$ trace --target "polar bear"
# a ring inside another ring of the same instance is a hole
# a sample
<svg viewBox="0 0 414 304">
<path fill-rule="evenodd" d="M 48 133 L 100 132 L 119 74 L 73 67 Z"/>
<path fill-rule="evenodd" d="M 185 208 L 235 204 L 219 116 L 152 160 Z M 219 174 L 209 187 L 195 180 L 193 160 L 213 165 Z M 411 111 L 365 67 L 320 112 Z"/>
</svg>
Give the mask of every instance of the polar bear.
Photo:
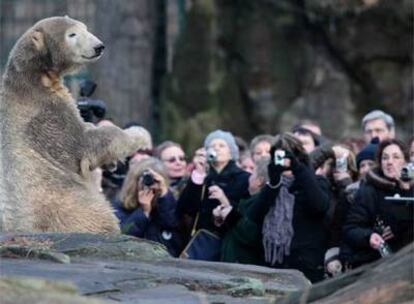
<svg viewBox="0 0 414 304">
<path fill-rule="evenodd" d="M 11 51 L 3 78 L 0 106 L 0 231 L 31 232 L 76 232 L 115 233 L 119 232 L 118 223 L 109 203 L 99 191 L 93 179 L 92 171 L 104 165 L 112 164 L 141 148 L 148 148 L 152 145 L 149 133 L 143 128 L 134 128 L 123 130 L 114 126 L 96 127 L 83 121 L 72 97 L 62 82 L 62 76 L 75 71 L 84 65 L 96 61 L 102 54 L 104 46 L 100 40 L 89 32 L 84 24 L 68 17 L 51 17 L 38 22 L 19 39 Z"/>
</svg>

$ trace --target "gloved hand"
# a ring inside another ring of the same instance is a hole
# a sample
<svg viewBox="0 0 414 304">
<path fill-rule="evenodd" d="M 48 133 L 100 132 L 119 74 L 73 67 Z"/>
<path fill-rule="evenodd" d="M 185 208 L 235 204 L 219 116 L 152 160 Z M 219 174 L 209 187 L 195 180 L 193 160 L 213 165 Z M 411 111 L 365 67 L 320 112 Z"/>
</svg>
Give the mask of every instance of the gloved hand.
<svg viewBox="0 0 414 304">
<path fill-rule="evenodd" d="M 292 170 L 293 171 L 297 169 L 299 167 L 300 163 L 296 156 L 290 151 L 286 151 L 285 159 L 286 158 L 290 160 L 290 165 L 288 169 Z"/>
<path fill-rule="evenodd" d="M 269 182 L 271 186 L 275 186 L 279 184 L 281 177 L 282 174 L 287 168 L 280 165 L 275 165 L 273 161 L 269 161 L 271 162 L 268 165 L 268 170 Z"/>
<path fill-rule="evenodd" d="M 275 152 L 276 150 L 280 150 L 280 148 L 276 148 L 275 146 L 272 146 L 270 152 L 271 157 L 270 161 L 268 165 L 268 170 L 269 182 L 271 186 L 275 186 L 279 184 L 281 177 L 281 176 L 284 171 L 289 170 L 289 168 L 279 164 L 277 166 L 275 163 Z"/>
</svg>

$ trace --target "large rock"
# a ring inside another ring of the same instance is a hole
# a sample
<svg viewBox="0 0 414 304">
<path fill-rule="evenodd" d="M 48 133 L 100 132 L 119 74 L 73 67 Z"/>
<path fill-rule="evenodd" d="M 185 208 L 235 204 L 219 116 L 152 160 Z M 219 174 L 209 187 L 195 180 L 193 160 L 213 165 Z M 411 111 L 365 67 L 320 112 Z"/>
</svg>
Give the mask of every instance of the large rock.
<svg viewBox="0 0 414 304">
<path fill-rule="evenodd" d="M 55 290 L 48 282 L 68 281 L 75 286 L 81 295 L 129 303 L 204 303 L 208 301 L 222 303 L 268 303 L 272 300 L 279 299 L 291 293 L 308 287 L 310 283 L 300 272 L 293 270 L 278 270 L 256 266 L 183 260 L 170 257 L 161 245 L 148 241 L 126 236 L 108 236 L 85 234 L 46 233 L 42 234 L 0 235 L 0 253 L 2 257 L 0 273 L 1 282 L 9 287 L 3 289 L 13 303 L 28 303 L 15 295 L 16 291 L 10 288 L 10 283 L 17 277 L 25 282 L 26 278 L 43 278 L 37 285 Z M 73 303 L 83 300 L 77 297 Z M 60 255 L 68 257 L 63 259 Z M 40 299 L 37 303 L 43 303 Z"/>
<path fill-rule="evenodd" d="M 300 291 L 292 293 L 284 300 L 277 303 L 284 304 L 317 303 L 323 304 L 348 303 L 373 304 L 402 303 L 412 303 L 414 296 L 414 242 L 407 246 L 395 254 L 391 256 L 361 267 L 330 280 L 327 280 Z"/>
</svg>

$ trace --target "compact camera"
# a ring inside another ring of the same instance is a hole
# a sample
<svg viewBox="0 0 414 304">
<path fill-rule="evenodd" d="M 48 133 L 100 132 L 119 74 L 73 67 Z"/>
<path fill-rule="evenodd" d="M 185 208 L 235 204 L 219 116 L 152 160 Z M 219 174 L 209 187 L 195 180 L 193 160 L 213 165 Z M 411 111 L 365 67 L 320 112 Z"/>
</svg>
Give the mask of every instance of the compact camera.
<svg viewBox="0 0 414 304">
<path fill-rule="evenodd" d="M 145 186 L 149 187 L 153 185 L 156 182 L 154 176 L 147 170 L 143 172 L 142 177 L 142 184 Z"/>
<path fill-rule="evenodd" d="M 406 164 L 401 170 L 400 176 L 401 180 L 405 181 L 409 181 L 414 179 L 414 163 L 410 162 L 411 163 Z"/>
<path fill-rule="evenodd" d="M 211 148 L 210 147 L 207 151 L 206 155 L 207 161 L 211 163 L 211 162 L 215 162 L 217 158 L 217 154 L 215 150 Z"/>
<path fill-rule="evenodd" d="M 275 165 L 279 165 L 283 166 L 285 157 L 286 157 L 286 152 L 283 150 L 276 150 L 274 153 L 274 163 Z"/>
<path fill-rule="evenodd" d="M 346 172 L 347 170 L 348 165 L 347 161 L 347 157 L 338 157 L 337 159 L 336 157 L 335 168 L 336 166 L 336 171 L 341 172 Z"/>
</svg>

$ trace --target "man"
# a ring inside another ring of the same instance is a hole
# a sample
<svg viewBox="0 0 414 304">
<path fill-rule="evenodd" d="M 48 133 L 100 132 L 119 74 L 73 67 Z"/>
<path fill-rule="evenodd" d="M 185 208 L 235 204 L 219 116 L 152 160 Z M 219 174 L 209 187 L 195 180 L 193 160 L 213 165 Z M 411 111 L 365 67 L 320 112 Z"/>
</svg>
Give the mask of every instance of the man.
<svg viewBox="0 0 414 304">
<path fill-rule="evenodd" d="M 380 142 L 386 139 L 390 139 L 395 137 L 395 126 L 394 119 L 388 114 L 380 110 L 373 110 L 364 116 L 362 120 L 362 126 L 364 134 L 364 138 L 367 144 L 370 143 L 373 138 L 378 137 Z"/>
</svg>

